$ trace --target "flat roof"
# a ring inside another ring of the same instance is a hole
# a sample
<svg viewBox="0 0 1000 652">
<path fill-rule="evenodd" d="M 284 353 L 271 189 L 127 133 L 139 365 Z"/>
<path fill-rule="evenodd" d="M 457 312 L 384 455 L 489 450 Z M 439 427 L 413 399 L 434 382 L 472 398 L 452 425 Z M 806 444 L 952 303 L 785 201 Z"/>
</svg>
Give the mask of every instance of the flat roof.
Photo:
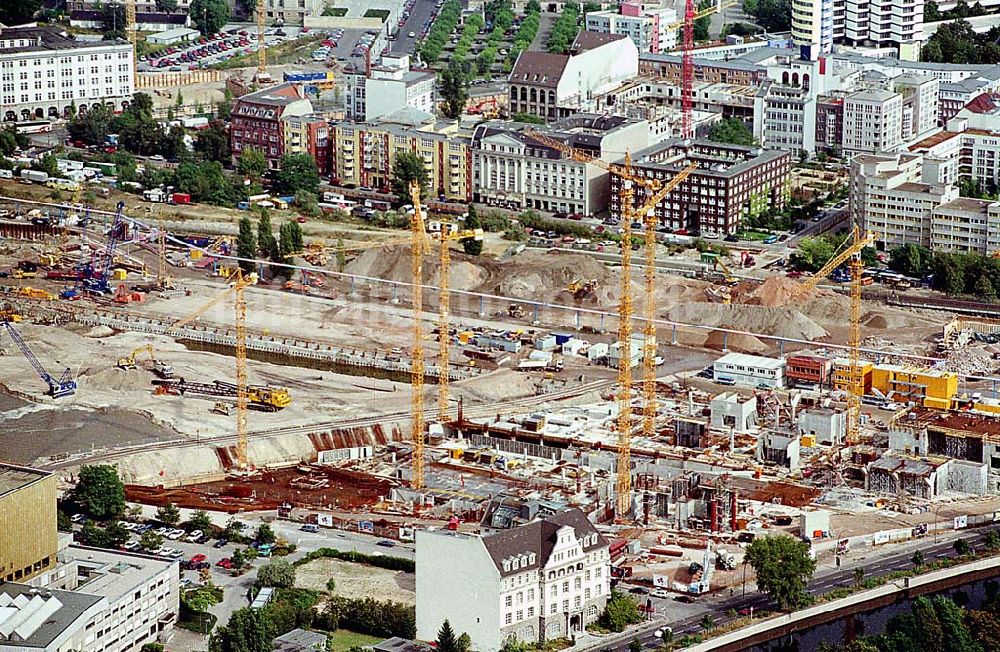
<svg viewBox="0 0 1000 652">
<path fill-rule="evenodd" d="M 961 197 L 950 202 L 940 205 L 934 210 L 945 210 L 960 211 L 985 215 L 988 213 L 988 207 L 997 202 L 989 200 Z"/>
<path fill-rule="evenodd" d="M 989 437 L 1000 437 L 1000 419 L 980 413 L 935 410 L 928 408 L 918 408 L 910 409 L 898 422 L 903 427 L 914 426 L 954 431 L 963 435 L 978 438 Z"/>
<path fill-rule="evenodd" d="M 942 131 L 921 140 L 909 146 L 909 151 L 915 151 L 919 149 L 930 148 L 961 135 L 960 132 Z"/>
<path fill-rule="evenodd" d="M 13 465 L 0 463 L 0 497 L 18 490 L 50 476 L 51 473 L 35 469 Z"/>
<path fill-rule="evenodd" d="M 761 368 L 776 369 L 783 367 L 786 364 L 784 360 L 766 357 L 740 353 L 729 353 L 716 360 L 716 364 L 726 364 L 750 366 Z"/>
<path fill-rule="evenodd" d="M 163 571 L 176 564 L 174 561 L 151 557 L 147 555 L 77 546 L 72 545 L 60 554 L 76 560 L 80 568 L 89 572 L 89 576 L 85 581 L 81 573 L 81 582 L 76 591 L 105 597 L 111 602 L 115 602 L 149 581 Z"/>
</svg>

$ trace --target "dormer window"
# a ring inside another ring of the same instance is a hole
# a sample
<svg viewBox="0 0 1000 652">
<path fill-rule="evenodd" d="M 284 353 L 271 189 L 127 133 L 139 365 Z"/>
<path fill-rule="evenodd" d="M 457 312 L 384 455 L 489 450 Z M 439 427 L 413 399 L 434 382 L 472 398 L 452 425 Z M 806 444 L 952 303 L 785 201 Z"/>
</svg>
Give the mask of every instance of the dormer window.
<svg viewBox="0 0 1000 652">
<path fill-rule="evenodd" d="M 508 559 L 503 561 L 504 572 L 510 572 L 511 570 L 511 561 Z"/>
</svg>

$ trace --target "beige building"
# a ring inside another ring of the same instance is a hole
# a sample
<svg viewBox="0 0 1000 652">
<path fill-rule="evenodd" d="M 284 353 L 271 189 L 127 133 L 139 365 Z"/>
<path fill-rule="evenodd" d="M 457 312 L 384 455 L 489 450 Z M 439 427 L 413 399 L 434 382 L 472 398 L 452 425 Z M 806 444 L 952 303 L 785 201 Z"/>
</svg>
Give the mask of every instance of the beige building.
<svg viewBox="0 0 1000 652">
<path fill-rule="evenodd" d="M 1000 203 L 986 200 L 961 197 L 938 207 L 932 212 L 931 229 L 931 248 L 936 252 L 985 254 L 1000 251 Z"/>
<path fill-rule="evenodd" d="M 844 101 L 843 148 L 845 154 L 892 152 L 902 143 L 901 133 L 903 97 L 899 94 L 888 90 L 877 89 L 863 91 L 847 96 Z"/>
<path fill-rule="evenodd" d="M 857 155 L 851 162 L 850 213 L 853 222 L 861 224 L 866 231 L 873 233 L 878 248 L 885 250 L 905 244 L 912 244 L 931 247 L 932 212 L 940 206 L 959 199 L 959 192 L 956 186 L 939 183 L 929 169 L 925 172 L 922 156 L 914 154 L 888 154 L 884 155 Z"/>
<path fill-rule="evenodd" d="M 23 582 L 51 568 L 56 562 L 57 544 L 56 511 L 57 488 L 55 476 L 47 472 L 6 464 L 0 464 L 0 580 Z"/>
<path fill-rule="evenodd" d="M 338 185 L 352 185 L 389 188 L 393 179 L 392 168 L 398 154 L 402 152 L 413 152 L 420 156 L 429 175 L 431 197 L 443 197 L 448 201 L 467 202 L 472 200 L 471 177 L 472 163 L 469 138 L 462 133 L 454 121 L 437 121 L 433 115 L 407 107 L 374 122 L 365 123 L 341 122 L 331 125 L 331 176 Z"/>
</svg>

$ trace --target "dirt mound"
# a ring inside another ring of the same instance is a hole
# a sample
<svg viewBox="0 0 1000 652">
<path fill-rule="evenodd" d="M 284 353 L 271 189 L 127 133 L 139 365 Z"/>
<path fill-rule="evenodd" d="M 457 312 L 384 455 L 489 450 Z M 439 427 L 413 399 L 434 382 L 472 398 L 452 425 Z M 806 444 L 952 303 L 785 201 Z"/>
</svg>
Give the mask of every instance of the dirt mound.
<svg viewBox="0 0 1000 652">
<path fill-rule="evenodd" d="M 761 284 L 743 282 L 734 289 L 734 295 L 739 296 L 742 303 L 765 306 L 787 306 L 795 304 L 801 304 L 805 298 L 800 288 L 800 283 L 796 280 L 781 276 L 770 276 Z"/>
<path fill-rule="evenodd" d="M 867 313 L 862 318 L 863 325 L 868 328 L 883 329 L 888 328 L 888 321 L 884 315 L 877 313 Z"/>
<path fill-rule="evenodd" d="M 492 287 L 483 289 L 498 294 L 531 300 L 549 299 L 557 292 L 575 281 L 584 282 L 597 281 L 597 291 L 591 301 L 604 302 L 616 296 L 617 275 L 602 263 L 588 255 L 572 253 L 553 253 L 525 252 L 515 258 L 512 263 L 504 266 L 499 282 Z"/>
<path fill-rule="evenodd" d="M 733 305 L 698 303 L 687 303 L 675 306 L 668 311 L 669 319 L 688 323 L 765 333 L 780 337 L 810 340 L 825 338 L 828 334 L 824 328 L 798 311 L 791 308 L 783 308 L 749 305 Z"/>
<path fill-rule="evenodd" d="M 344 272 L 399 282 L 409 283 L 412 279 L 411 247 L 406 244 L 366 250 L 346 265 Z M 451 288 L 459 290 L 473 290 L 482 285 L 489 276 L 489 271 L 482 265 L 464 254 L 453 250 L 451 254 L 450 271 Z M 426 253 L 424 259 L 424 282 L 436 286 L 439 280 L 439 270 L 437 250 Z"/>
<path fill-rule="evenodd" d="M 764 342 L 755 336 L 736 334 L 729 334 L 727 337 L 724 333 L 717 331 L 713 331 L 705 341 L 703 347 L 721 351 L 725 348 L 732 351 L 755 354 L 762 354 L 768 352 L 771 348 Z"/>
</svg>

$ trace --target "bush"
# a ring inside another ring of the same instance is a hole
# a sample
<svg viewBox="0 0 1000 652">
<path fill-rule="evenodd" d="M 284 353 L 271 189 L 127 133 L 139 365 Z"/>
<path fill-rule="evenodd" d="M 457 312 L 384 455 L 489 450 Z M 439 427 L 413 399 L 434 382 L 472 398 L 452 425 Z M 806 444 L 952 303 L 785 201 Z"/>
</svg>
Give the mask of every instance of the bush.
<svg viewBox="0 0 1000 652">
<path fill-rule="evenodd" d="M 327 604 L 316 624 L 324 629 L 333 630 L 341 627 L 357 632 L 382 637 L 396 636 L 412 640 L 416 636 L 415 615 L 414 607 L 390 601 L 382 602 L 370 598 L 356 599 L 334 596 Z"/>
<path fill-rule="evenodd" d="M 370 555 L 353 551 L 342 551 L 325 547 L 308 553 L 301 559 L 295 562 L 295 565 L 302 565 L 315 559 L 326 558 L 336 559 L 391 570 L 410 572 L 415 572 L 415 561 L 399 557 Z"/>
</svg>

